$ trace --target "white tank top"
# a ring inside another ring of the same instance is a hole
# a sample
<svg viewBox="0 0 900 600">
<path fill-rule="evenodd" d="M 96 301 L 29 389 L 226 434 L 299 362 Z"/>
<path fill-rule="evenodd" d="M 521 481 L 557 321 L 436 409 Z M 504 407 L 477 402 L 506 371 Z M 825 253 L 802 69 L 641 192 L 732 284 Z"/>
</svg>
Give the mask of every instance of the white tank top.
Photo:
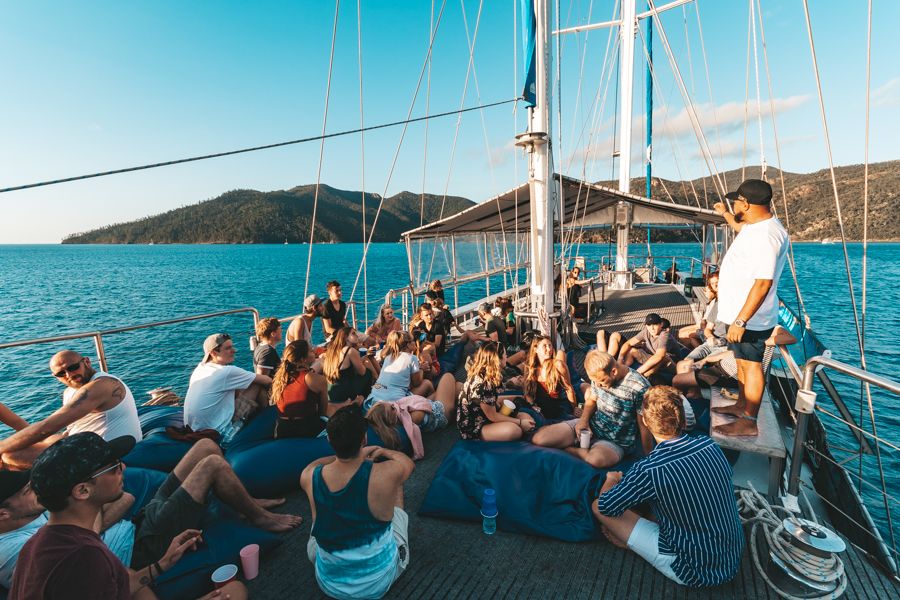
<svg viewBox="0 0 900 600">
<path fill-rule="evenodd" d="M 131 391 L 120 379 L 104 372 L 96 371 L 90 382 L 102 377 L 112 378 L 122 384 L 125 390 L 125 397 L 114 407 L 105 411 L 93 411 L 69 425 L 66 433 L 73 434 L 88 431 L 96 433 L 108 441 L 124 435 L 130 435 L 138 442 L 142 440 L 142 434 L 135 401 Z M 63 405 L 70 405 L 77 390 L 73 388 L 67 388 L 63 394 Z"/>
</svg>

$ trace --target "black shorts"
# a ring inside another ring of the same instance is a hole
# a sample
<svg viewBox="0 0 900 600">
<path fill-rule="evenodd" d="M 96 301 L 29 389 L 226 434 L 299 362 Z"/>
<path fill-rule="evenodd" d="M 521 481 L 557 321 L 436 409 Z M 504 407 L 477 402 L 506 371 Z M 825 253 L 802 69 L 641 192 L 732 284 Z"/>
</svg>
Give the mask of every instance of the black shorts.
<svg viewBox="0 0 900 600">
<path fill-rule="evenodd" d="M 764 330 L 745 330 L 740 342 L 736 343 L 728 342 L 728 349 L 732 351 L 736 360 L 743 360 L 751 362 L 761 363 L 765 350 L 765 342 L 771 335 L 774 328 Z"/>
<path fill-rule="evenodd" d="M 139 514 L 132 560 L 132 569 L 140 569 L 158 560 L 163 556 L 174 538 L 187 529 L 198 529 L 205 514 L 206 506 L 195 501 L 185 489 L 181 487 L 181 481 L 173 473 L 168 476 L 153 498 Z"/>
</svg>

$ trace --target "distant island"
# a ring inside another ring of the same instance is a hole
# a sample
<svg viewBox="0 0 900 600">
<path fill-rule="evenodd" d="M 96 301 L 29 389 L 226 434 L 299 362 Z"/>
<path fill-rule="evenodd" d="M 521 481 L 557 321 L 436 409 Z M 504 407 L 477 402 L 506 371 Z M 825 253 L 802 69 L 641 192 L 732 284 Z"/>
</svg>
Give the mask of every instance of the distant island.
<svg viewBox="0 0 900 600">
<path fill-rule="evenodd" d="M 267 192 L 252 190 L 232 190 L 212 199 L 127 223 L 114 224 L 87 232 L 72 234 L 63 240 L 64 244 L 273 243 L 301 243 L 309 241 L 315 185 L 303 185 L 292 189 Z M 840 240 L 840 236 L 829 170 L 809 174 L 783 173 L 792 238 L 796 241 Z M 362 242 L 362 193 L 320 185 L 314 242 Z M 900 160 L 869 165 L 869 240 L 900 241 L 900 219 L 892 218 L 900 196 Z M 373 239 L 377 242 L 397 242 L 403 232 L 437 220 L 441 213 L 442 195 L 402 192 L 385 199 Z M 835 168 L 847 240 L 862 240 L 864 168 L 860 165 Z M 711 179 L 707 177 L 689 181 L 673 181 L 653 178 L 653 198 L 684 204 L 710 206 L 718 199 Z M 688 241 L 696 239 L 691 231 L 659 229 L 651 231 L 652 241 Z M 743 177 L 760 177 L 759 165 L 722 173 L 729 188 L 735 188 Z M 786 221 L 778 170 L 769 166 L 767 176 L 775 190 L 776 209 L 782 221 Z M 449 195 L 444 202 L 443 216 L 449 216 L 474 205 L 470 199 Z M 379 195 L 366 193 L 366 224 L 371 227 L 379 201 Z M 586 233 L 587 241 L 606 242 L 610 233 L 601 230 Z M 630 185 L 634 192 L 643 194 L 645 178 L 635 178 Z M 639 242 L 646 240 L 646 230 L 635 228 L 632 241 Z M 599 182 L 613 187 L 614 182 Z"/>
</svg>

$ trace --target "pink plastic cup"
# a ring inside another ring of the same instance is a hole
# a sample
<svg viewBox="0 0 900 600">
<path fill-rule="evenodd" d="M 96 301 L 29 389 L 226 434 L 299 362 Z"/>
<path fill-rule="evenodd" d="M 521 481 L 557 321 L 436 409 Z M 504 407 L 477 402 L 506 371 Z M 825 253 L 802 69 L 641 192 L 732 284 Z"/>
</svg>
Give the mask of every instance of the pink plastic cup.
<svg viewBox="0 0 900 600">
<path fill-rule="evenodd" d="M 251 580 L 257 577 L 259 569 L 259 555 L 260 547 L 256 544 L 250 544 L 240 549 L 240 556 L 244 577 L 246 580 Z"/>
<path fill-rule="evenodd" d="M 236 579 L 238 571 L 238 567 L 233 564 L 227 564 L 220 567 L 213 572 L 211 579 L 216 589 L 220 589 Z"/>
</svg>

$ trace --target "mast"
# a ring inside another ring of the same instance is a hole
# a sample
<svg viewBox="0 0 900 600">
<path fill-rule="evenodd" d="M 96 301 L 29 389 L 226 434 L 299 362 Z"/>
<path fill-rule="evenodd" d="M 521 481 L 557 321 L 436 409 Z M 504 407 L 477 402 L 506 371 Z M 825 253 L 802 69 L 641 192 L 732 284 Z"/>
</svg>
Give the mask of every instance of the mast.
<svg viewBox="0 0 900 600">
<path fill-rule="evenodd" d="M 630 156 L 632 137 L 633 66 L 634 54 L 634 41 L 637 23 L 635 5 L 635 0 L 622 0 L 622 18 L 619 26 L 620 56 L 620 102 L 621 118 L 619 140 L 619 190 L 626 193 L 630 192 Z M 631 280 L 624 272 L 628 270 L 629 242 L 632 218 L 632 205 L 624 201 L 619 201 L 616 208 L 617 251 L 616 258 L 616 271 L 621 272 L 616 278 L 618 289 L 624 289 L 630 287 Z"/>
<path fill-rule="evenodd" d="M 645 194 L 647 198 L 652 198 L 652 144 L 653 122 L 653 77 L 652 73 L 653 59 L 653 18 L 647 19 L 647 63 L 645 84 L 646 92 L 646 179 Z M 649 227 L 648 229 L 648 246 L 649 244 Z"/>
<path fill-rule="evenodd" d="M 536 312 L 542 307 L 548 315 L 553 312 L 554 304 L 553 200 L 554 188 L 552 177 L 552 155 L 549 142 L 551 138 L 551 100 L 550 87 L 552 62 L 550 56 L 550 0 L 534 0 L 533 5 L 535 23 L 534 34 L 535 51 L 533 60 L 535 69 L 534 92 L 534 106 L 528 109 L 528 128 L 526 133 L 517 136 L 517 145 L 525 147 L 529 153 L 529 176 L 531 227 L 530 232 L 531 277 L 530 286 L 532 309 Z"/>
</svg>

